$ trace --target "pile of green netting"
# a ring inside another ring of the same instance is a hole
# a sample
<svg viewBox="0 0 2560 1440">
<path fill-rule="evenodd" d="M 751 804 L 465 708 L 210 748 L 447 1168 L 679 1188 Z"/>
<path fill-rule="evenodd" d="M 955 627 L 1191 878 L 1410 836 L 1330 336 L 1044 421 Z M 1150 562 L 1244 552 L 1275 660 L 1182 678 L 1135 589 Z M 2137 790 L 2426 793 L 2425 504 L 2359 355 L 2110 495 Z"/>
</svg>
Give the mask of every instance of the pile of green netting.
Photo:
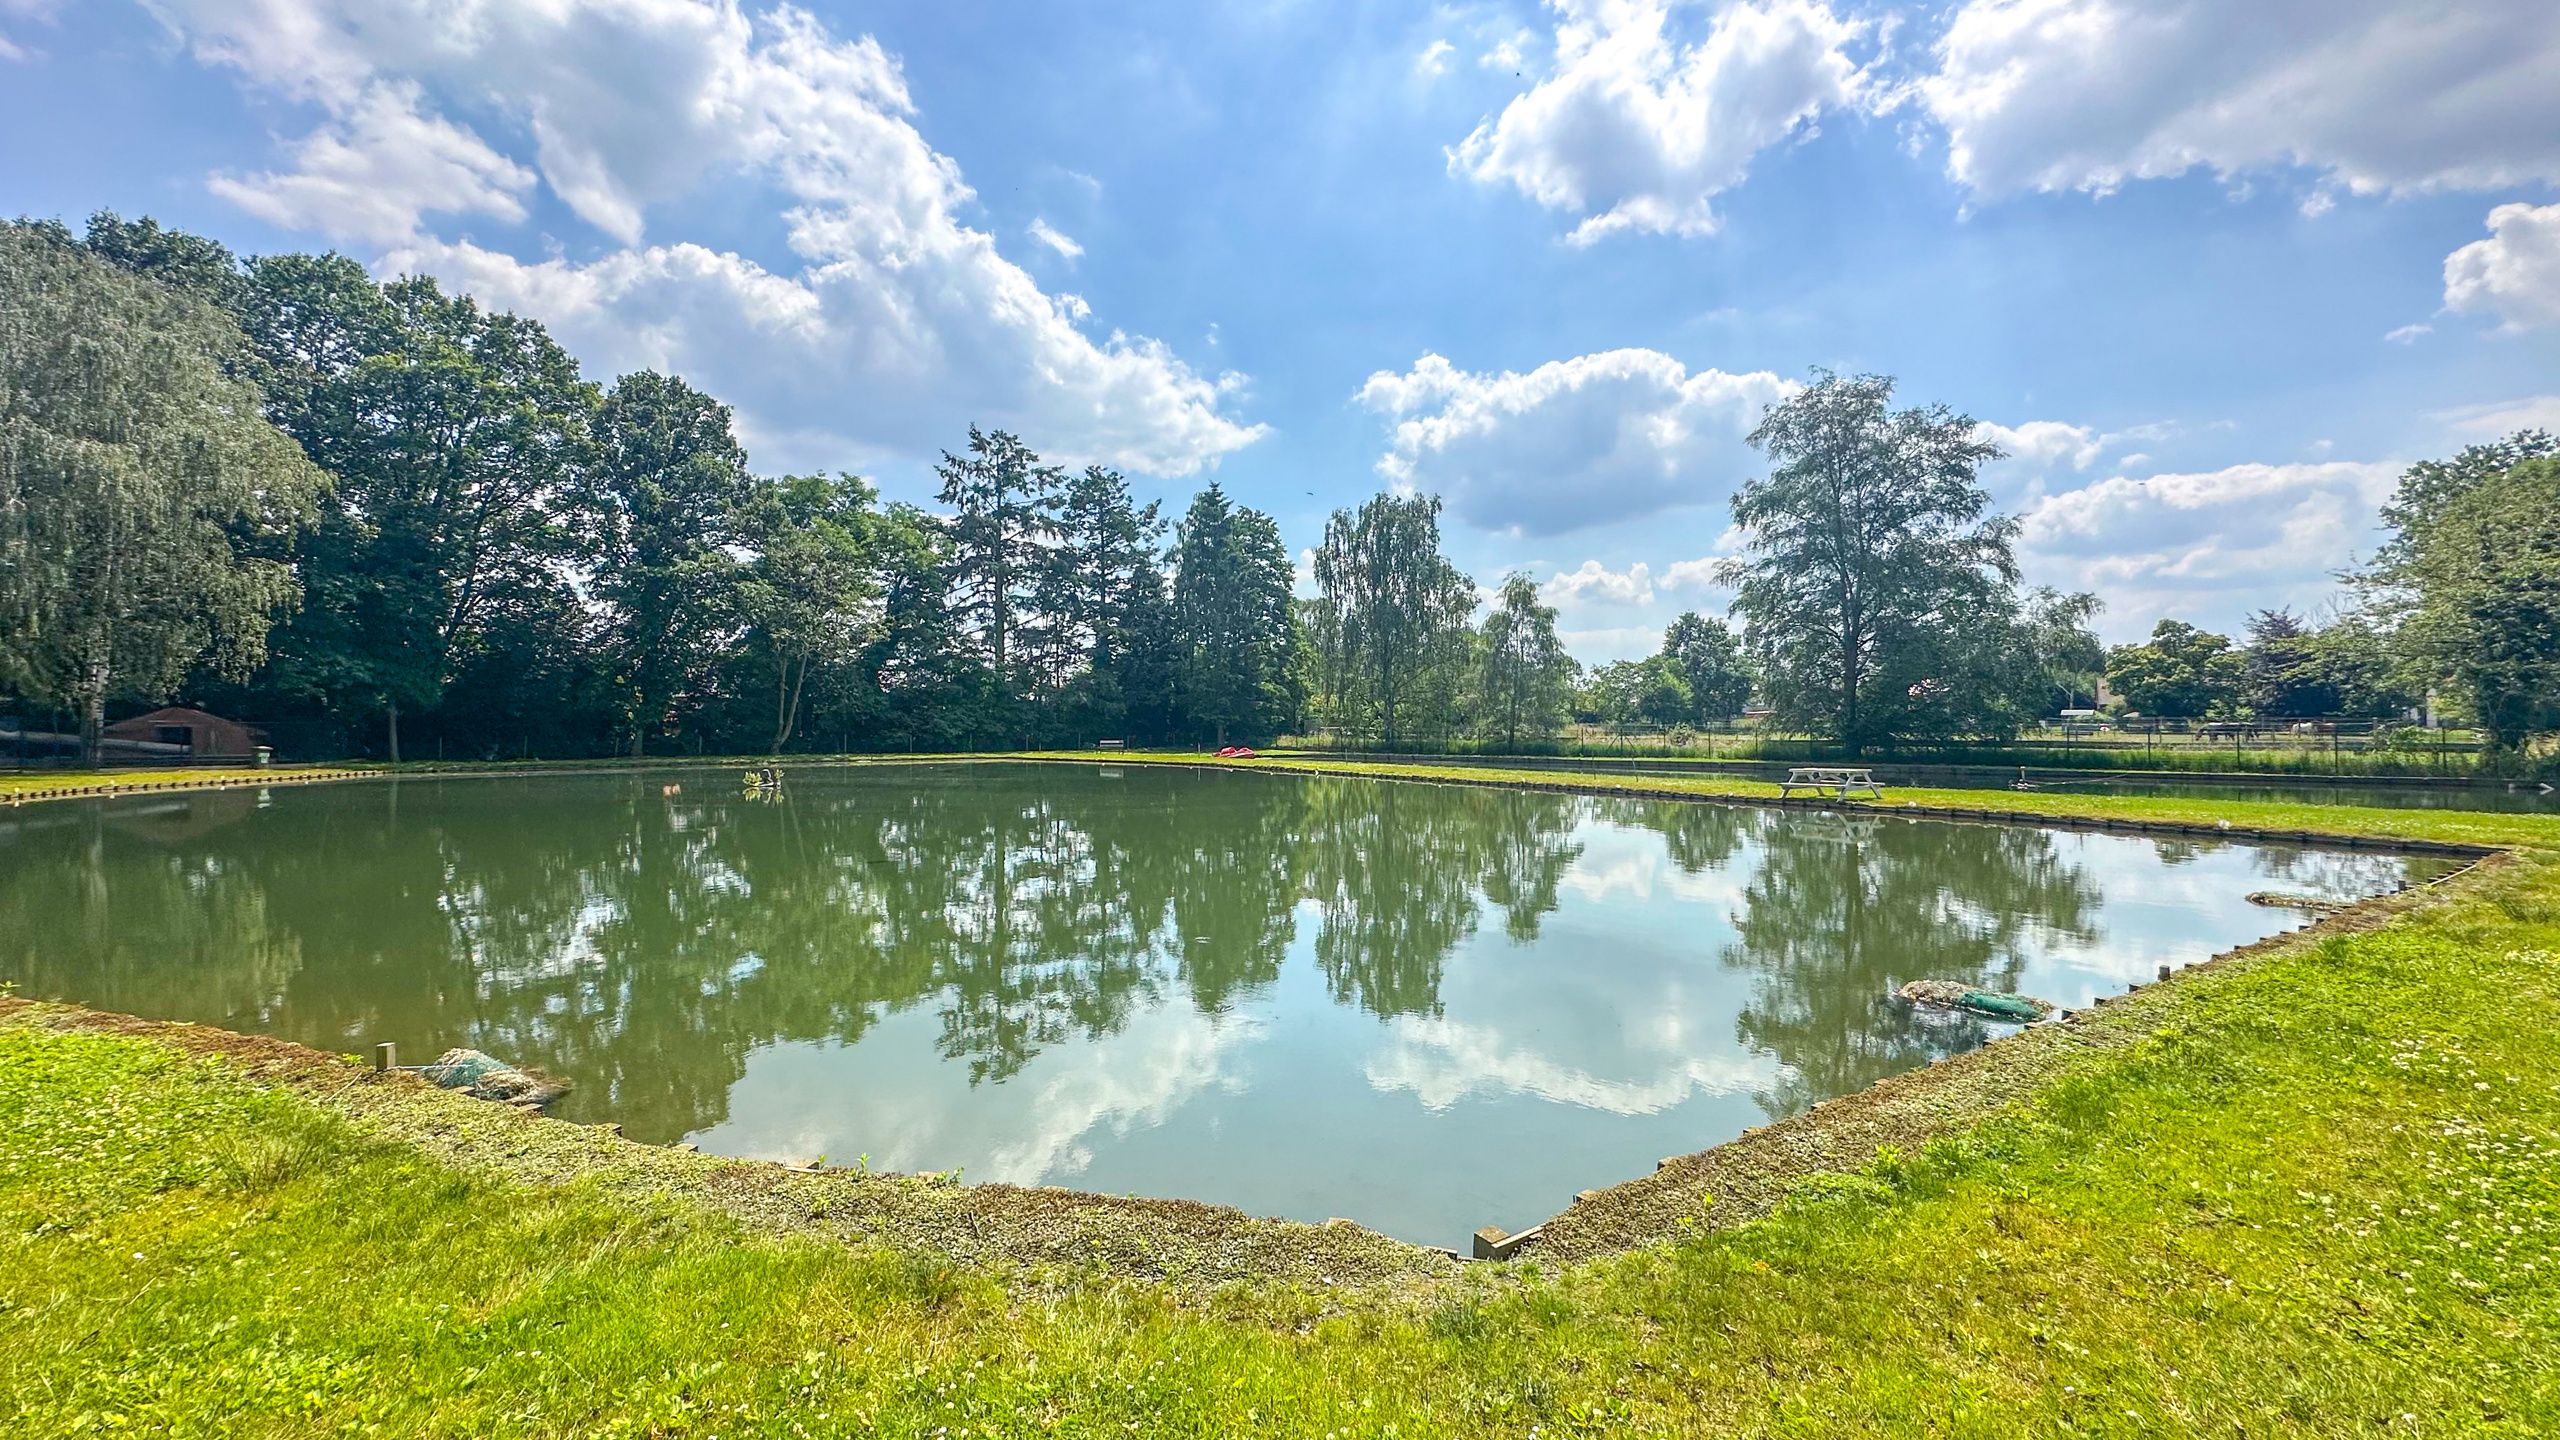
<svg viewBox="0 0 2560 1440">
<path fill-rule="evenodd" d="M 2291 892 L 2261 891 L 2249 893 L 2246 898 L 2251 903 L 2266 907 L 2287 908 L 2318 914 L 2328 914 L 2347 908 L 2350 902 Z"/>
<path fill-rule="evenodd" d="M 2029 996 L 1983 990 L 1952 981 L 1934 980 L 1917 980 L 1904 984 L 1897 993 L 1904 1000 L 1912 1003 L 1961 1010 L 2003 1020 L 2030 1022 L 2045 1018 L 2054 1008 L 2049 1002 Z"/>
<path fill-rule="evenodd" d="M 436 1062 L 418 1067 L 417 1074 L 443 1089 L 459 1091 L 475 1098 L 538 1108 L 546 1105 L 567 1091 L 568 1085 L 538 1073 L 511 1066 L 483 1052 L 465 1048 L 448 1049 Z"/>
</svg>

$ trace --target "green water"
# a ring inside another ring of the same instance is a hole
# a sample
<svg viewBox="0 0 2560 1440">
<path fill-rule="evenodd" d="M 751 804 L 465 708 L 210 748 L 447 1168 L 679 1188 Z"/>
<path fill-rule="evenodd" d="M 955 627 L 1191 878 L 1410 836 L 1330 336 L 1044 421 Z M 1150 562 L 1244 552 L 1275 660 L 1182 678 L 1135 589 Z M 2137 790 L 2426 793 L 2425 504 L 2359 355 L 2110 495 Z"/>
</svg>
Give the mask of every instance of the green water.
<svg viewBox="0 0 2560 1440">
<path fill-rule="evenodd" d="M 1911 1011 L 1889 997 L 1901 980 L 1946 977 L 2072 1004 L 2298 922 L 2243 900 L 2255 888 L 2360 896 L 2444 868 L 2440 862 L 2274 847 L 1351 780 L 1157 769 L 993 764 L 797 770 L 779 796 L 742 795 L 733 771 L 397 781 L 45 804 L 0 820 L 0 975 L 28 994 L 281 1036 L 343 1052 L 391 1039 L 410 1060 L 469 1045 L 572 1081 L 554 1113 L 723 1154 L 963 1171 L 965 1178 L 1192 1197 L 1311 1220 L 1343 1215 L 1411 1239 L 1452 1244 L 1483 1223 L 1520 1228 L 1655 1161 L 1980 1043 L 2000 1027 Z"/>
</svg>

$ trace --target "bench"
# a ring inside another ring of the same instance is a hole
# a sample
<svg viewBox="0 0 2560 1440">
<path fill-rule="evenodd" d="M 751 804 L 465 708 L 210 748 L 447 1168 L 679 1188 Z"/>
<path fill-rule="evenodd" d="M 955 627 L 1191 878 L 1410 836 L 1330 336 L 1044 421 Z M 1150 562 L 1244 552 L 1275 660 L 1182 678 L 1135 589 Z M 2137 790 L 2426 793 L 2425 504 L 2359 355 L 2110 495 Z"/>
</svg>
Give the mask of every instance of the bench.
<svg viewBox="0 0 2560 1440">
<path fill-rule="evenodd" d="M 1097 749 L 1107 751 L 1117 751 L 1125 749 L 1125 741 L 1118 739 L 1102 739 L 1097 741 Z"/>
<path fill-rule="evenodd" d="M 1881 787 L 1873 778 L 1870 769 L 1859 767 L 1796 767 L 1790 769 L 1786 780 L 1781 783 L 1781 799 L 1790 796 L 1796 788 L 1811 789 L 1818 797 L 1827 789 L 1844 799 L 1859 792 L 1881 801 L 1883 795 Z"/>
</svg>

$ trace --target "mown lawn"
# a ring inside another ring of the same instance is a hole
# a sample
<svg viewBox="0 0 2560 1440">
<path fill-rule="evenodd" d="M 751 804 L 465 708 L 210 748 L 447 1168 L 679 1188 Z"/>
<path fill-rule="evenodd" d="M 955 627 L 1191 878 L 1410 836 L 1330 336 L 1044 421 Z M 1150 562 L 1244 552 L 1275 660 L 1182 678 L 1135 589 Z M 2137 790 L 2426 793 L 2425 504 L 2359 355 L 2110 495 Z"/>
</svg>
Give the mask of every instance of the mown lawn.
<svg viewBox="0 0 2560 1440">
<path fill-rule="evenodd" d="M 1817 1182 L 1774 1218 L 1568 1269 L 1482 1267 L 1431 1291 L 1180 1290 L 1138 1281 L 964 1270 L 926 1254 L 745 1231 L 681 1197 L 643 1204 L 506 1178 L 504 1156 L 466 1173 L 352 1121 L 316 1089 L 262 1089 L 239 1070 L 149 1041 L 0 1021 L 0 1435 L 1479 1435 L 2554 1435 L 2560 1422 L 2560 859 L 2528 851 L 2377 931 L 2319 936 L 2237 968 L 2192 972 L 2127 1002 L 2149 1038 L 2101 1050 L 2011 1112 L 1854 1175 Z M 2385 812 L 2414 829 L 2517 819 Z"/>
<path fill-rule="evenodd" d="M 358 772 L 342 768 L 167 767 L 101 770 L 45 770 L 0 774 L 0 803 L 32 801 L 95 792 L 99 787 L 112 785 L 120 791 L 147 788 L 204 788 L 283 783 L 324 778 L 346 778 Z"/>
<path fill-rule="evenodd" d="M 1873 766 L 1886 782 L 1887 799 L 1825 802 L 1884 815 L 1911 808 L 1969 810 L 2027 819 L 2122 819 L 2212 827 L 2225 824 L 2246 831 L 2309 831 L 2328 835 L 2430 841 L 2463 845 L 2560 847 L 2560 811 L 2515 813 L 2275 802 L 2215 796 L 2121 796 L 2052 790 L 1959 789 L 1893 784 L 1891 764 Z M 1206 756 L 1148 752 L 1097 757 L 1089 753 L 1030 752 L 1016 758 L 1107 763 L 1212 764 L 1288 772 L 1357 775 L 1413 781 L 1485 782 L 1601 794 L 1624 792 L 1753 800 L 1776 799 L 1781 787 L 1771 782 L 1718 773 L 1678 775 L 1536 770 L 1490 766 L 1404 764 L 1282 756 L 1225 762 Z"/>
</svg>

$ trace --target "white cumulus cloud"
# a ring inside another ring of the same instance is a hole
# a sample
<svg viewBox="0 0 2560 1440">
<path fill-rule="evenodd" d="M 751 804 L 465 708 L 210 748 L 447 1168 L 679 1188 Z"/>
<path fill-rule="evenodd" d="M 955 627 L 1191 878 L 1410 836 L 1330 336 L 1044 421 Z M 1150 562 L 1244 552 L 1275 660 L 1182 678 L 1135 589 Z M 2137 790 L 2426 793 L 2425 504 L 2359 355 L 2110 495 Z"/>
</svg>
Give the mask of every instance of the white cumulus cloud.
<svg viewBox="0 0 2560 1440">
<path fill-rule="evenodd" d="M 1442 494 L 1460 519 L 1490 530 L 1549 536 L 1684 504 L 1719 503 L 1758 468 L 1758 458 L 1742 441 L 1767 408 L 1798 388 L 1771 372 L 1693 371 L 1659 350 L 1621 349 L 1549 362 L 1527 372 L 1465 372 L 1437 354 L 1425 354 L 1410 371 L 1373 373 L 1359 393 L 1360 402 L 1394 421 L 1389 447 L 1377 468 L 1396 485 Z"/>
<path fill-rule="evenodd" d="M 2356 193 L 2499 187 L 2560 176 L 2560 7 L 2543 0 L 2485 0 L 2415 6 L 2400 0 L 2249 0 L 2245 3 L 2158 3 L 2154 0 L 1965 0 L 1938 40 L 1935 69 L 1913 87 L 1921 104 L 1946 132 L 1950 175 L 1980 193 L 2030 189 L 2106 191 L 2129 181 L 2203 170 L 2223 175 L 2273 167 L 2300 167 Z"/>
<path fill-rule="evenodd" d="M 1742 182 L 1756 154 L 1804 133 L 1824 110 L 1858 102 L 1865 81 L 1845 49 L 1863 29 L 1817 0 L 1743 0 L 1717 12 L 1694 44 L 1674 35 L 1671 0 L 1552 0 L 1557 14 L 1552 69 L 1449 151 L 1451 170 L 1484 183 L 1508 183 L 1543 206 L 1583 216 L 1570 238 L 1582 244 L 1619 230 L 1698 234 L 1715 228 L 1714 197 Z"/>
<path fill-rule="evenodd" d="M 216 194 L 280 227 L 320 232 L 334 239 L 380 242 L 401 240 L 415 234 L 425 214 L 487 215 L 511 222 L 524 218 L 523 196 L 537 181 L 533 172 L 496 151 L 472 132 L 424 110 L 421 89 L 412 82 L 390 81 L 368 85 L 340 116 L 295 144 L 293 171 L 214 176 L 208 184 Z"/>
<path fill-rule="evenodd" d="M 219 193 L 277 222 L 382 244 L 385 267 L 421 269 L 553 324 L 585 360 L 601 368 L 672 367 L 736 403 L 751 440 L 783 442 L 787 462 L 811 465 L 928 455 L 974 420 L 1016 429 L 1053 456 L 1175 476 L 1200 470 L 1265 433 L 1229 414 L 1241 378 L 1198 373 L 1158 340 L 1083 330 L 1083 301 L 1044 292 L 971 217 L 977 201 L 954 162 L 927 143 L 898 62 L 869 37 L 842 39 L 809 13 L 786 5 L 752 16 L 729 0 L 145 0 L 196 57 L 324 112 L 321 128 L 290 147 L 292 170 L 215 178 Z M 706 183 L 744 180 L 763 187 L 788 234 L 791 263 L 762 262 L 650 232 L 683 219 L 679 201 Z M 516 220 L 534 180 L 618 246 L 590 259 L 534 258 L 433 230 L 425 217 L 452 214 Z"/>
<path fill-rule="evenodd" d="M 2537 206 L 2518 203 L 2496 206 L 2487 217 L 2490 236 L 2457 249 L 2448 256 L 2444 266 L 2446 307 L 2454 311 L 2495 314 L 2513 329 L 2560 323 L 2560 204 Z"/>
<path fill-rule="evenodd" d="M 1579 607 L 1593 605 L 1634 606 L 1648 604 L 1654 599 L 1654 585 L 1647 563 L 1638 560 L 1624 570 L 1613 571 L 1596 559 L 1590 559 L 1575 570 L 1553 574 L 1542 587 L 1542 596 L 1552 604 Z"/>
<path fill-rule="evenodd" d="M 2373 546 L 2377 507 L 2392 489 L 2399 467 L 2387 463 L 2317 462 L 2289 464 L 2246 463 L 2206 472 L 2112 476 L 2040 498 L 2023 513 L 2019 550 L 2030 579 L 2098 592 L 2107 602 L 2105 629 L 2116 639 L 2139 637 L 2164 615 L 2230 626 L 2247 610 L 2285 603 L 2309 611 L 2335 590 L 2335 574 Z"/>
</svg>

